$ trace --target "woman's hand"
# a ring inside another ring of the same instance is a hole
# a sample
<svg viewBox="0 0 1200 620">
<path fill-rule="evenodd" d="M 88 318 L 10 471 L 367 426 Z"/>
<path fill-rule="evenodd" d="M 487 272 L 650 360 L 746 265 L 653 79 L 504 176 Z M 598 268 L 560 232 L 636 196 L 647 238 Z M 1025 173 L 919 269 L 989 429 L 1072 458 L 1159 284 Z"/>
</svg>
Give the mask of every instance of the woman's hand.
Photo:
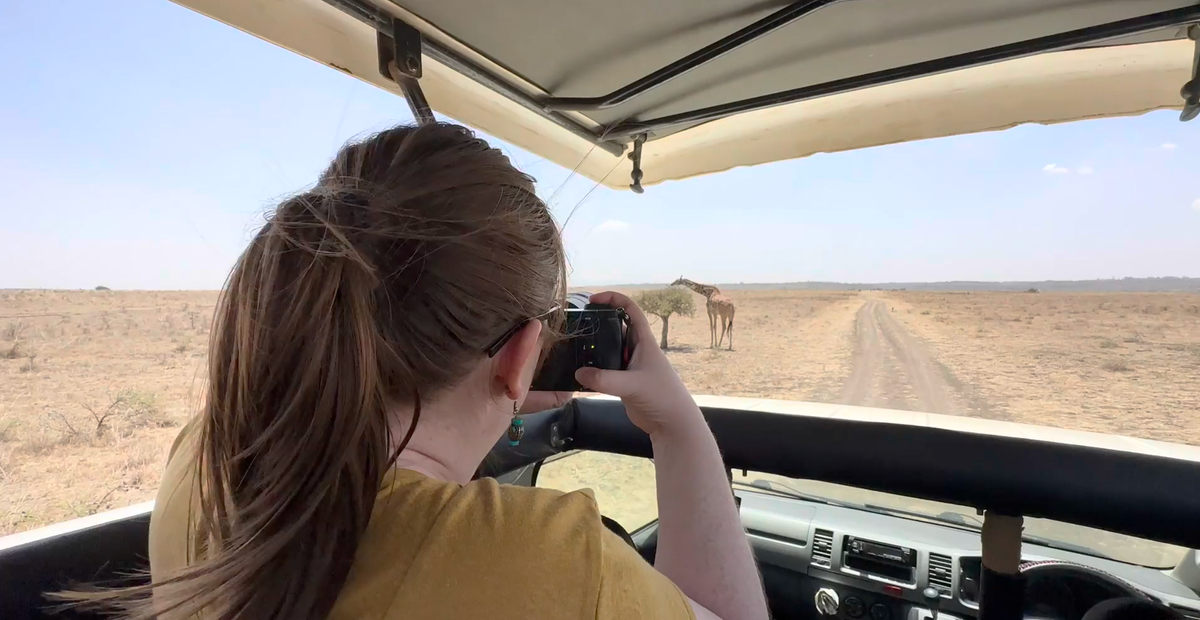
<svg viewBox="0 0 1200 620">
<path fill-rule="evenodd" d="M 660 348 L 643 312 L 626 296 L 610 292 L 593 295 L 591 301 L 625 308 L 631 320 L 629 337 L 635 349 L 627 371 L 580 368 L 575 374 L 580 383 L 600 392 L 621 397 L 630 420 L 650 435 L 653 451 L 659 524 L 655 569 L 673 581 L 688 598 L 696 603 L 692 609 L 708 609 L 710 614 L 700 611 L 696 618 L 765 619 L 769 616 L 761 580 L 730 488 L 718 446 L 699 409 Z"/>
<path fill-rule="evenodd" d="M 629 418 L 637 426 L 652 437 L 666 430 L 671 431 L 703 420 L 699 409 L 662 350 L 658 346 L 645 314 L 630 298 L 622 294 L 610 291 L 592 295 L 591 302 L 624 308 L 629 315 L 631 324 L 627 335 L 634 349 L 627 371 L 582 368 L 576 371 L 576 379 L 582 384 L 596 391 L 621 398 Z"/>
<path fill-rule="evenodd" d="M 563 392 L 529 391 L 519 410 L 520 415 L 535 413 L 560 407 L 572 399 L 576 394 L 572 392 Z"/>
</svg>

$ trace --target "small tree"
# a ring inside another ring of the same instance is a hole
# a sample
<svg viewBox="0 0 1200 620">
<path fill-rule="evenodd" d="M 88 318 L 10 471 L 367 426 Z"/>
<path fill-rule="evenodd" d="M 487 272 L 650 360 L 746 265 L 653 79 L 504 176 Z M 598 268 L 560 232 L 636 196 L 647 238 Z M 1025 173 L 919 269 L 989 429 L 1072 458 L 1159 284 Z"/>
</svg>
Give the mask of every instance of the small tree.
<svg viewBox="0 0 1200 620">
<path fill-rule="evenodd" d="M 694 315 L 696 309 L 694 300 L 690 291 L 680 288 L 671 288 L 642 291 L 635 296 L 635 301 L 644 312 L 655 315 L 662 320 L 662 332 L 660 348 L 665 350 L 668 346 L 668 337 L 669 319 L 673 314 L 677 314 L 690 317 Z"/>
</svg>

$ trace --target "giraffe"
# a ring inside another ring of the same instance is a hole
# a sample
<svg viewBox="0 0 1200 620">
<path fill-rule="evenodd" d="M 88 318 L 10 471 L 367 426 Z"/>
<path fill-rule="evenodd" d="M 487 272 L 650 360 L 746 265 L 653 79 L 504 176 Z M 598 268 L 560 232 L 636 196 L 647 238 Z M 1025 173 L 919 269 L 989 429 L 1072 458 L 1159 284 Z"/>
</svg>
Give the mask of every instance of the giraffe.
<svg viewBox="0 0 1200 620">
<path fill-rule="evenodd" d="M 710 348 L 720 348 L 727 330 L 729 335 L 729 350 L 732 351 L 732 342 L 733 322 L 735 310 L 732 300 L 720 292 L 716 286 L 701 284 L 681 277 L 671 284 L 671 286 L 682 285 L 705 297 L 710 326 Z M 718 320 L 721 330 L 719 339 L 717 332 Z"/>
</svg>

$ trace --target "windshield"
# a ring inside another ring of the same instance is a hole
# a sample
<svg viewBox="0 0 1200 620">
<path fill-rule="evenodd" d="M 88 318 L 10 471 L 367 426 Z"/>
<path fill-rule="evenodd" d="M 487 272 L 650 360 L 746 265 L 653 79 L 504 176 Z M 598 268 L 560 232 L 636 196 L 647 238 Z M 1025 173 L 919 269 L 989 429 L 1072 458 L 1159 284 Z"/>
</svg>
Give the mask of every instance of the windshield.
<svg viewBox="0 0 1200 620">
<path fill-rule="evenodd" d="M 1055 427 L 1200 446 L 1200 196 L 1194 182 L 1200 123 L 1182 124 L 1166 110 L 1137 117 L 1040 126 L 815 156 L 648 187 L 643 194 L 607 189 L 517 147 L 492 141 L 533 178 L 563 228 L 573 289 L 627 291 L 643 301 L 670 359 L 693 393 L 872 407 L 898 421 L 915 411 L 1017 423 L 1034 436 Z M 170 445 L 203 396 L 212 313 L 225 276 L 272 204 L 313 182 L 340 144 L 357 135 L 411 120 L 403 100 L 349 76 L 165 1 L 133 5 L 79 4 L 66 21 L 47 3 L 18 3 L 0 22 L 0 46 L 9 45 L 4 106 L 0 113 L 0 205 L 0 454 L 0 536 L 153 498 Z M 1086 546 L 1118 559 L 1167 567 L 1181 556 L 1178 548 L 1034 520 L 1030 534 Z M 923 512 L 974 511 L 903 498 L 802 481 L 787 482 L 814 494 Z M 88 71 L 60 71 L 78 64 L 77 51 L 63 41 L 88 40 Z"/>
<path fill-rule="evenodd" d="M 934 140 L 784 162 L 655 187 L 639 198 L 595 193 L 578 209 L 566 230 L 577 275 L 597 283 L 654 282 L 623 287 L 650 310 L 662 345 L 692 393 L 871 407 L 877 420 L 907 422 L 915 411 L 1020 425 L 1002 427 L 1019 436 L 1061 438 L 1056 429 L 1096 433 L 1086 440 L 1100 445 L 1121 436 L 1155 441 L 1123 443 L 1153 455 L 1169 450 L 1157 442 L 1200 446 L 1200 196 L 1183 182 L 1192 175 L 1180 155 L 1200 150 L 1200 131 L 1166 111 L 1135 118 L 1101 120 Z M 1030 535 L 1080 546 L 1120 560 L 1163 567 L 1175 565 L 1183 549 L 1066 524 L 1030 519 Z M 973 516 L 975 510 L 874 493 L 872 503 L 937 514 L 949 510 Z M 855 497 L 852 489 L 831 487 L 818 494 Z"/>
</svg>

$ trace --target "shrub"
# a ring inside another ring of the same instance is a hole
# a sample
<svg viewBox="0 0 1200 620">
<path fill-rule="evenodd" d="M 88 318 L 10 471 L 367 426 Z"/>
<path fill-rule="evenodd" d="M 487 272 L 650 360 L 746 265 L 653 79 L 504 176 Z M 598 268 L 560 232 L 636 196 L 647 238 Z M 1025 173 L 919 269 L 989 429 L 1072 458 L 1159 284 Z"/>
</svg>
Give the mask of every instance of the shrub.
<svg viewBox="0 0 1200 620">
<path fill-rule="evenodd" d="M 65 439 L 95 441 L 120 433 L 115 433 L 118 429 L 126 433 L 130 430 L 144 428 L 162 428 L 175 426 L 175 422 L 158 407 L 154 393 L 131 390 L 123 390 L 109 397 L 107 404 L 99 406 L 88 403 L 82 405 L 90 419 L 81 419 L 69 417 L 61 412 L 55 412 L 53 417 Z"/>
<path fill-rule="evenodd" d="M 1112 360 L 1104 363 L 1103 368 L 1111 372 L 1128 372 L 1132 370 L 1124 360 Z"/>
<path fill-rule="evenodd" d="M 1115 341 L 1106 338 L 1100 341 L 1099 347 L 1103 349 L 1112 349 L 1117 347 L 1118 345 Z"/>
<path fill-rule="evenodd" d="M 26 327 L 21 321 L 8 323 L 3 332 L 3 339 L 12 342 L 18 341 L 22 336 L 26 328 Z"/>
<path fill-rule="evenodd" d="M 17 359 L 24 356 L 21 350 L 21 344 L 19 341 L 13 343 L 7 348 L 0 351 L 0 358 L 8 359 L 10 360 Z"/>
<path fill-rule="evenodd" d="M 157 402 L 157 397 L 154 393 L 129 390 L 120 394 L 126 404 L 128 421 L 136 428 L 164 428 L 177 425 L 161 408 Z"/>
</svg>

